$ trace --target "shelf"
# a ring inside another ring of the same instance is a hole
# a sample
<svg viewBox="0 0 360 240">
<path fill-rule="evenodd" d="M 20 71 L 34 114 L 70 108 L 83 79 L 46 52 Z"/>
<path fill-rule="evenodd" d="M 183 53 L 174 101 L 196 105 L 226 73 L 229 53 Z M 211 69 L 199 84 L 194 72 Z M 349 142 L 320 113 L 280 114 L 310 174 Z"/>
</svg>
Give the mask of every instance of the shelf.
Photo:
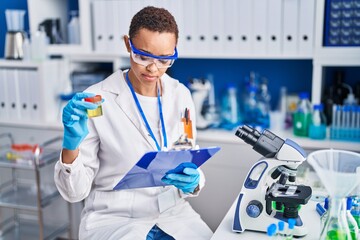
<svg viewBox="0 0 360 240">
<path fill-rule="evenodd" d="M 0 234 L 2 231 L 2 235 L 0 235 L 0 240 L 12 240 L 16 239 L 37 240 L 40 238 L 39 229 L 37 220 L 21 219 L 17 222 L 13 221 L 9 221 L 5 226 L 0 229 Z M 53 239 L 66 231 L 69 227 L 67 224 L 60 227 L 53 226 L 45 224 L 44 229 L 44 239 Z"/>
<path fill-rule="evenodd" d="M 4 207 L 32 211 L 38 211 L 37 200 L 37 192 L 36 185 L 29 183 L 19 183 L 16 187 L 11 185 L 1 190 L 0 199 L 0 207 Z M 46 188 L 48 190 L 42 190 L 41 193 L 42 194 L 41 207 L 45 207 L 49 205 L 52 199 L 60 195 L 55 186 L 50 186 Z"/>
<path fill-rule="evenodd" d="M 7 149 L 1 149 L 0 154 L 0 167 L 14 168 L 19 169 L 34 169 L 35 167 L 34 160 L 32 156 L 30 157 L 24 157 L 24 159 L 10 160 L 6 157 L 6 154 L 11 150 Z M 40 168 L 46 165 L 56 162 L 59 158 L 60 150 L 51 149 L 47 148 L 44 148 L 43 151 L 40 156 L 39 165 L 38 167 Z"/>
<path fill-rule="evenodd" d="M 63 129 L 63 125 L 59 122 L 41 122 L 33 121 L 35 122 L 17 121 L 8 121 L 0 120 L 0 126 L 18 127 L 27 128 L 49 129 L 57 130 L 61 130 Z"/>
</svg>

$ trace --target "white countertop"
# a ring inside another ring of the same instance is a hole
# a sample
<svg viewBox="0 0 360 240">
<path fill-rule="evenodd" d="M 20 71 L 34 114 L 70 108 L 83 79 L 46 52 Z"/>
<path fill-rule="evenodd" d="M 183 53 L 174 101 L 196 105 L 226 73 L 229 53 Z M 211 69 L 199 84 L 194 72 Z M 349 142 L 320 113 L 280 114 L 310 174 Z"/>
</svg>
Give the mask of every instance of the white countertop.
<svg viewBox="0 0 360 240">
<path fill-rule="evenodd" d="M 212 240 L 238 240 L 243 239 L 250 240 L 248 239 L 265 240 L 270 240 L 266 233 L 257 232 L 245 230 L 243 233 L 236 233 L 232 231 L 233 219 L 235 211 L 235 207 L 237 202 L 236 198 L 231 207 L 227 213 L 211 239 Z M 318 240 L 320 235 L 320 218 L 318 214 L 315 209 L 317 201 L 310 200 L 306 205 L 302 207 L 299 213 L 302 218 L 304 225 L 308 226 L 309 233 L 304 237 L 299 239 L 304 240 Z M 279 221 L 276 219 L 274 219 L 274 223 L 277 223 Z"/>
</svg>

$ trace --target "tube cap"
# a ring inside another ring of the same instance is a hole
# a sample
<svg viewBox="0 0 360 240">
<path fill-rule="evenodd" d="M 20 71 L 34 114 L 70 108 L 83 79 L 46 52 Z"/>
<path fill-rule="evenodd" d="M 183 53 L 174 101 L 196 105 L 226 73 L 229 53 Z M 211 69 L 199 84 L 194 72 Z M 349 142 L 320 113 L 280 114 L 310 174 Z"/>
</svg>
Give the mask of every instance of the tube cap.
<svg viewBox="0 0 360 240">
<path fill-rule="evenodd" d="M 276 224 L 272 224 L 268 226 L 267 231 L 267 235 L 270 236 L 274 236 L 276 233 Z"/>
<path fill-rule="evenodd" d="M 101 95 L 96 95 L 96 96 L 83 99 L 87 102 L 94 102 L 92 103 L 100 102 L 102 99 Z"/>
</svg>

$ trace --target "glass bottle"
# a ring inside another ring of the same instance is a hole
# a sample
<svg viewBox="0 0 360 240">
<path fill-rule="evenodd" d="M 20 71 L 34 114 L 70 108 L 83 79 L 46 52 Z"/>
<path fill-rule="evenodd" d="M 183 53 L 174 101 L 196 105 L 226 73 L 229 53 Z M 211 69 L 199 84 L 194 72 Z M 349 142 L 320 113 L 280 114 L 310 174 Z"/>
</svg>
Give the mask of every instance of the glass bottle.
<svg viewBox="0 0 360 240">
<path fill-rule="evenodd" d="M 346 215 L 346 209 L 341 206 L 346 206 L 346 200 L 335 196 L 331 198 L 330 197 L 329 212 L 327 219 L 326 217 L 325 223 L 321 231 L 320 240 L 350 240 L 352 239 L 349 228 Z"/>
<path fill-rule="evenodd" d="M 309 95 L 307 92 L 303 92 L 299 94 L 300 100 L 297 105 L 297 109 L 294 114 L 293 125 L 293 129 L 294 135 L 299 136 L 308 136 L 310 123 L 311 121 L 311 104 L 309 100 Z"/>
<path fill-rule="evenodd" d="M 329 199 L 327 198 L 325 198 L 324 203 L 324 209 L 326 210 L 322 216 L 320 217 L 321 229 L 325 224 L 326 219 L 329 214 L 329 210 L 328 212 L 329 206 Z"/>
<path fill-rule="evenodd" d="M 323 111 L 323 105 L 321 104 L 317 104 L 313 106 L 313 111 L 309 128 L 309 137 L 313 139 L 325 139 L 326 137 L 326 128 L 327 124 L 326 123 L 326 119 L 325 115 Z"/>
<path fill-rule="evenodd" d="M 259 113 L 257 95 L 257 87 L 253 86 L 249 86 L 247 94 L 246 93 L 244 100 L 244 104 L 243 123 L 246 124 L 253 126 L 257 126 L 258 125 Z"/>
<path fill-rule="evenodd" d="M 357 223 L 359 230 L 360 228 L 360 198 L 356 196 L 355 196 L 353 200 L 352 208 L 351 209 L 351 213 Z"/>
<path fill-rule="evenodd" d="M 260 85 L 260 90 L 257 98 L 258 100 L 258 104 L 259 114 L 258 123 L 261 127 L 262 129 L 269 128 L 270 126 L 270 104 L 271 96 L 268 90 L 268 86 L 267 79 L 265 78 L 263 78 L 262 82 Z"/>
<path fill-rule="evenodd" d="M 238 113 L 237 90 L 235 85 L 231 83 L 229 83 L 226 90 L 225 96 L 223 97 L 222 108 L 222 115 L 225 125 L 223 126 L 227 126 L 231 129 L 234 127 L 238 125 Z"/>
<path fill-rule="evenodd" d="M 346 216 L 349 227 L 350 233 L 353 240 L 357 240 L 359 236 L 359 229 L 357 223 L 355 219 L 352 215 L 350 211 L 352 207 L 353 202 L 351 197 L 347 197 L 346 206 Z"/>
</svg>

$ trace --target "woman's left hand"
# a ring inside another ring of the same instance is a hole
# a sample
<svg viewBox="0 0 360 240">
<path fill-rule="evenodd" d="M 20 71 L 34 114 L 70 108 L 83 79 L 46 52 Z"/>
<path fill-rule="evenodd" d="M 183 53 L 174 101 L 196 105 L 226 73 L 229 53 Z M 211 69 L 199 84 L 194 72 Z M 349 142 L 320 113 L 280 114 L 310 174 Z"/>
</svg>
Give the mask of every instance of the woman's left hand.
<svg viewBox="0 0 360 240">
<path fill-rule="evenodd" d="M 199 185 L 200 175 L 198 170 L 196 169 L 197 167 L 195 164 L 186 162 L 187 163 L 182 163 L 174 169 L 167 172 L 165 176 L 162 179 L 163 182 L 167 184 L 173 185 L 184 192 L 185 193 L 193 193 L 198 185 Z"/>
</svg>

